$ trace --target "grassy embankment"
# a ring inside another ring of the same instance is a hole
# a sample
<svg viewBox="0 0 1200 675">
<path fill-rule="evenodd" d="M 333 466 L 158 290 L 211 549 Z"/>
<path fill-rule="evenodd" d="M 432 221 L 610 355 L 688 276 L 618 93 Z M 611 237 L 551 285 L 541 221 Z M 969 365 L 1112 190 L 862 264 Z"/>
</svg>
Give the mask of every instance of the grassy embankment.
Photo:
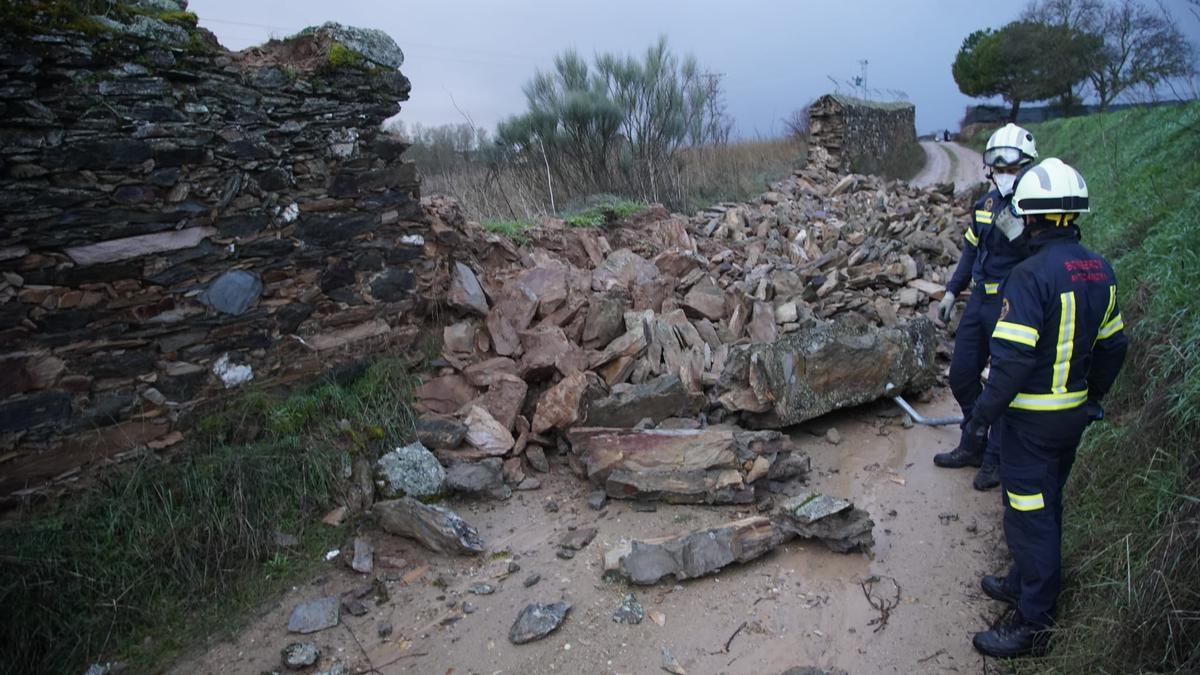
<svg viewBox="0 0 1200 675">
<path fill-rule="evenodd" d="M 1091 426 L 1085 437 L 1065 497 L 1064 551 L 1065 587 L 1059 610 L 1060 627 L 1050 656 L 1014 664 L 1018 673 L 1200 673 L 1200 216 L 1200 102 L 1052 121 L 1032 127 L 1042 157 L 1058 156 L 1079 169 L 1088 182 L 1093 211 L 1081 223 L 1085 243 L 1110 258 L 1117 270 L 1123 314 L 1132 346 L 1119 382 L 1104 403 L 1111 421 Z"/>
<path fill-rule="evenodd" d="M 358 373 L 336 377 L 286 397 L 251 390 L 221 412 L 200 419 L 188 436 L 188 451 L 171 463 L 154 459 L 104 475 L 93 488 L 58 505 L 11 517 L 0 528 L 0 643 L 5 645 L 0 672 L 23 673 L 83 672 L 88 664 L 104 658 L 128 662 L 131 672 L 155 672 L 181 650 L 207 637 L 224 635 L 235 629 L 246 613 L 320 565 L 323 552 L 340 543 L 346 532 L 321 524 L 320 519 L 343 495 L 345 463 L 352 454 L 410 438 L 412 429 L 410 364 L 387 358 Z M 291 546 L 277 540 L 278 533 L 298 538 Z"/>
</svg>

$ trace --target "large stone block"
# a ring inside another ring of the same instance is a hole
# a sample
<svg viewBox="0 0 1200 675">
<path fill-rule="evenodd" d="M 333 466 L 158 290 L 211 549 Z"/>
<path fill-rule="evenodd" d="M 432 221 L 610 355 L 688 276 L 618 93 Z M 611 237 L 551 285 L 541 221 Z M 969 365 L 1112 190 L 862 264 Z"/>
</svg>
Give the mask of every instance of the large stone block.
<svg viewBox="0 0 1200 675">
<path fill-rule="evenodd" d="M 840 322 L 818 324 L 786 335 L 776 342 L 735 346 L 720 377 L 721 403 L 728 411 L 741 412 L 744 423 L 757 428 L 778 428 L 799 423 L 840 408 L 863 404 L 884 396 L 889 382 L 902 390 L 922 390 L 934 385 L 937 374 L 935 356 L 937 341 L 933 325 L 928 319 L 921 317 L 895 329 L 858 326 Z"/>
</svg>

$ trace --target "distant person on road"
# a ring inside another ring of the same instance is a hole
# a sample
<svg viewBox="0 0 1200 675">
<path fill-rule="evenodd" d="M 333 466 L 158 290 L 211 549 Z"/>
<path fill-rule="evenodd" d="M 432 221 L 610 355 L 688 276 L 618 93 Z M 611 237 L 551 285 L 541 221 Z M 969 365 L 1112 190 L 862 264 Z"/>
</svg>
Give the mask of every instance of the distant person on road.
<svg viewBox="0 0 1200 675">
<path fill-rule="evenodd" d="M 950 135 L 950 131 L 949 133 L 948 129 L 943 131 L 943 139 L 945 142 L 949 142 L 951 140 Z"/>
<path fill-rule="evenodd" d="M 981 653 L 1004 659 L 1043 652 L 1061 588 L 1062 491 L 1072 466 L 1079 441 L 1089 423 L 1103 418 L 1101 401 L 1117 377 L 1127 349 L 1114 272 L 1109 262 L 1080 244 L 1078 216 L 1089 211 L 1087 185 L 1079 173 L 1056 158 L 1049 158 L 1021 175 L 1011 205 L 1026 233 L 1030 255 L 1016 266 L 1003 284 L 1001 313 L 992 334 L 990 375 L 963 433 L 969 452 L 981 451 L 1000 426 L 1000 475 L 1005 504 L 1003 526 L 1013 562 L 1006 576 L 983 576 L 980 586 L 988 596 L 1016 607 L 1014 618 L 998 628 L 975 634 L 973 644 Z"/>
<path fill-rule="evenodd" d="M 1016 221 L 1009 208 L 1017 173 L 1038 158 L 1034 138 L 1027 130 L 1010 123 L 993 133 L 983 154 L 983 164 L 993 188 L 974 205 L 972 222 L 966 231 L 963 252 L 939 305 L 939 317 L 948 327 L 952 320 L 957 296 L 973 281 L 974 285 L 957 329 L 949 376 L 951 390 L 963 413 L 965 425 L 982 390 L 981 375 L 989 359 L 989 342 L 1001 310 L 999 290 L 1001 283 L 1025 256 L 1024 241 L 1020 236 L 1011 237 L 1003 230 Z M 976 490 L 988 490 L 999 485 L 999 438 L 992 438 L 986 448 L 975 451 L 964 445 L 965 435 L 954 450 L 934 455 L 935 465 L 947 468 L 980 467 L 972 483 Z"/>
</svg>

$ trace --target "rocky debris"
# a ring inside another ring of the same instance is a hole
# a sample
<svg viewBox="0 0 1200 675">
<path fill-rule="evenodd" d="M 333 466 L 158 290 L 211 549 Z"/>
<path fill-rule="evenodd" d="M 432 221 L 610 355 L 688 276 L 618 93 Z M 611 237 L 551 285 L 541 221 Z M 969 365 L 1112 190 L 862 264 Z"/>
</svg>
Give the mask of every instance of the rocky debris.
<svg viewBox="0 0 1200 675">
<path fill-rule="evenodd" d="M 636 430 L 577 427 L 568 433 L 573 454 L 578 457 L 586 477 L 605 488 L 606 494 L 613 498 L 644 500 L 652 499 L 678 503 L 707 503 L 711 504 L 752 503 L 754 499 L 754 482 L 769 473 L 770 467 L 787 455 L 804 456 L 784 434 L 773 431 L 747 431 L 731 427 L 712 426 L 702 429 Z"/>
<path fill-rule="evenodd" d="M 587 426 L 600 427 L 635 427 L 641 419 L 649 418 L 656 424 L 668 418 L 695 414 L 703 404 L 703 397 L 691 396 L 677 375 L 664 375 L 638 385 L 623 383 L 613 386 L 610 396 L 591 402 L 588 406 L 584 422 Z"/>
<path fill-rule="evenodd" d="M 791 498 L 778 507 L 776 521 L 782 527 L 799 537 L 820 540 L 833 551 L 843 553 L 861 549 L 869 549 L 874 543 L 872 531 L 874 523 L 867 512 L 854 506 L 848 501 L 812 492 Z"/>
<path fill-rule="evenodd" d="M 523 585 L 525 588 L 529 588 L 537 584 L 541 579 L 541 575 L 536 573 L 530 575 L 523 581 Z"/>
<path fill-rule="evenodd" d="M 834 551 L 844 553 L 873 546 L 873 523 L 868 514 L 845 500 L 810 492 L 787 501 L 769 516 L 753 516 L 718 526 L 669 537 L 621 542 L 605 550 L 603 561 L 604 574 L 616 574 L 638 585 L 651 585 L 669 576 L 677 580 L 689 579 L 712 574 L 733 563 L 743 563 L 757 558 L 794 537 L 817 539 Z"/>
<path fill-rule="evenodd" d="M 825 436 L 826 441 L 834 445 L 840 444 L 842 439 L 840 432 L 836 428 L 832 427 L 826 431 Z"/>
<path fill-rule="evenodd" d="M 470 445 L 488 456 L 503 456 L 515 446 L 515 440 L 508 428 L 501 424 L 483 407 L 474 404 L 463 421 L 468 428 L 466 439 Z"/>
<path fill-rule="evenodd" d="M 459 447 L 465 439 L 469 428 L 460 422 L 452 419 L 428 416 L 423 416 L 416 421 L 415 432 L 418 442 L 427 448 L 435 450 L 451 450 Z"/>
<path fill-rule="evenodd" d="M 391 636 L 394 630 L 393 623 L 385 621 L 378 624 L 377 629 L 377 634 L 381 639 Z"/>
<path fill-rule="evenodd" d="M 348 566 L 356 572 L 363 574 L 369 574 L 373 571 L 374 565 L 374 555 L 375 551 L 374 547 L 369 540 L 364 537 L 355 537 L 351 546 L 347 549 L 353 553 L 348 558 Z"/>
<path fill-rule="evenodd" d="M 464 462 L 452 465 L 446 472 L 445 487 L 452 492 L 471 495 L 484 495 L 497 499 L 507 499 L 512 496 L 512 491 L 505 483 L 503 473 L 503 463 L 499 458 L 492 457 L 476 462 Z"/>
<path fill-rule="evenodd" d="M 375 65 L 397 70 L 404 62 L 404 55 L 401 49 L 387 33 L 381 30 L 346 26 L 333 22 L 327 22 L 317 27 L 309 27 L 297 34 L 301 36 L 315 36 L 336 42 Z"/>
<path fill-rule="evenodd" d="M 665 646 L 661 648 L 661 669 L 673 674 L 674 675 L 687 675 L 687 671 L 679 662 L 669 649 Z"/>
<path fill-rule="evenodd" d="M 369 613 L 369 609 L 360 599 L 349 596 L 344 596 L 341 600 L 341 606 L 342 610 L 351 615 L 357 617 L 364 616 Z"/>
<path fill-rule="evenodd" d="M 477 595 L 491 595 L 497 590 L 493 585 L 485 582 L 480 582 L 471 585 L 468 589 L 468 592 Z"/>
<path fill-rule="evenodd" d="M 583 550 L 595 537 L 598 529 L 590 527 L 568 531 L 562 538 L 559 543 L 560 548 L 575 551 Z"/>
<path fill-rule="evenodd" d="M 932 322 L 919 317 L 900 329 L 875 328 L 838 322 L 817 325 L 785 336 L 772 343 L 744 345 L 732 348 L 720 382 L 722 404 L 726 409 L 743 412 L 743 419 L 749 426 L 775 428 L 796 424 L 840 408 L 861 404 L 884 396 L 889 384 L 905 389 L 921 390 L 934 384 L 937 373 L 935 356 L 937 341 Z"/>
<path fill-rule="evenodd" d="M 320 651 L 314 643 L 289 643 L 281 652 L 281 663 L 287 670 L 301 670 L 315 665 L 320 657 Z"/>
<path fill-rule="evenodd" d="M 480 315 L 487 315 L 489 308 L 487 299 L 475 273 L 471 268 L 460 262 L 455 262 L 454 267 L 454 274 L 451 288 L 447 299 L 451 306 L 467 311 L 475 312 Z"/>
<path fill-rule="evenodd" d="M 640 624 L 645 617 L 645 610 L 633 593 L 629 593 L 624 598 L 621 604 L 614 613 L 612 617 L 614 622 L 633 625 Z"/>
<path fill-rule="evenodd" d="M 587 502 L 588 505 L 592 510 L 599 511 L 603 509 L 607 500 L 607 493 L 602 490 L 593 492 L 589 496 Z"/>
<path fill-rule="evenodd" d="M 409 496 L 402 499 L 376 502 L 371 509 L 383 530 L 389 533 L 414 539 L 431 550 L 445 554 L 475 555 L 484 552 L 484 543 L 474 528 L 451 510 L 440 506 L 423 504 Z"/>
<path fill-rule="evenodd" d="M 294 633 L 309 634 L 336 626 L 339 622 L 339 610 L 340 604 L 337 597 L 329 596 L 297 605 L 293 610 L 288 622 L 288 631 Z"/>
<path fill-rule="evenodd" d="M 469 615 L 475 613 L 477 610 L 477 606 L 470 602 L 464 601 L 462 604 L 462 610 L 464 614 Z"/>
<path fill-rule="evenodd" d="M 447 473 L 439 461 L 419 440 L 418 441 L 383 455 L 376 463 L 376 487 L 381 497 L 391 499 L 407 496 L 422 498 L 433 497 L 442 494 L 447 478 Z"/>
<path fill-rule="evenodd" d="M 624 542 L 609 549 L 604 556 L 604 569 L 606 573 L 616 573 L 639 585 L 653 585 L 669 575 L 678 580 L 695 578 L 711 574 L 734 562 L 746 562 L 759 557 L 790 538 L 787 533 L 775 526 L 768 517 L 757 516 L 736 521 L 720 526 L 673 537 Z"/>
<path fill-rule="evenodd" d="M 509 641 L 517 645 L 528 643 L 545 637 L 556 630 L 563 623 L 572 605 L 566 602 L 558 602 L 550 604 L 535 603 L 527 605 L 520 613 L 510 629 L 508 636 Z"/>
</svg>

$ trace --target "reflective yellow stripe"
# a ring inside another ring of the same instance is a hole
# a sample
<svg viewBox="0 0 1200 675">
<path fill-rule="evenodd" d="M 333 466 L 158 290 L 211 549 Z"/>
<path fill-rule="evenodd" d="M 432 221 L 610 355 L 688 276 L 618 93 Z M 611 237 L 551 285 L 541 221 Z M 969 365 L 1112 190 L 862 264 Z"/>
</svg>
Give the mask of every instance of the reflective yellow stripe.
<svg viewBox="0 0 1200 675">
<path fill-rule="evenodd" d="M 1017 394 L 1011 403 L 1010 407 L 1023 410 L 1038 411 L 1055 411 L 1071 409 L 1080 406 L 1086 402 L 1088 394 L 1088 389 L 1076 392 L 1037 394 L 1021 393 Z"/>
<path fill-rule="evenodd" d="M 1044 498 L 1042 493 L 1030 495 L 1020 495 L 1010 491 L 1006 491 L 1009 503 L 1012 508 L 1019 511 L 1031 511 L 1045 508 Z"/>
<path fill-rule="evenodd" d="M 1115 285 L 1109 285 L 1109 299 L 1105 313 L 1101 325 L 1107 325 L 1112 317 L 1116 302 L 1116 289 Z"/>
<path fill-rule="evenodd" d="M 1124 325 L 1122 316 L 1119 312 L 1111 321 L 1102 327 L 1098 334 L 1097 340 L 1109 338 L 1124 328 Z"/>
<path fill-rule="evenodd" d="M 984 286 L 985 293 L 991 295 L 998 293 L 999 287 L 999 283 L 985 283 Z"/>
<path fill-rule="evenodd" d="M 1035 347 L 1039 337 L 1038 331 L 1034 328 L 1020 324 L 1003 321 L 997 323 L 992 336 L 994 338 L 999 338 L 1027 345 L 1031 347 Z"/>
<path fill-rule="evenodd" d="M 1051 392 L 1057 394 L 1066 394 L 1075 334 L 1075 297 L 1074 292 L 1065 292 L 1060 295 L 1061 312 L 1055 361 L 1052 370 L 1052 377 Z"/>
<path fill-rule="evenodd" d="M 992 212 L 983 210 L 975 210 L 975 217 L 976 221 L 985 224 L 992 224 L 993 216 Z"/>
<path fill-rule="evenodd" d="M 965 231 L 964 235 L 966 239 L 970 244 L 974 246 L 978 246 L 978 238 L 973 231 L 973 228 L 969 227 Z"/>
</svg>

